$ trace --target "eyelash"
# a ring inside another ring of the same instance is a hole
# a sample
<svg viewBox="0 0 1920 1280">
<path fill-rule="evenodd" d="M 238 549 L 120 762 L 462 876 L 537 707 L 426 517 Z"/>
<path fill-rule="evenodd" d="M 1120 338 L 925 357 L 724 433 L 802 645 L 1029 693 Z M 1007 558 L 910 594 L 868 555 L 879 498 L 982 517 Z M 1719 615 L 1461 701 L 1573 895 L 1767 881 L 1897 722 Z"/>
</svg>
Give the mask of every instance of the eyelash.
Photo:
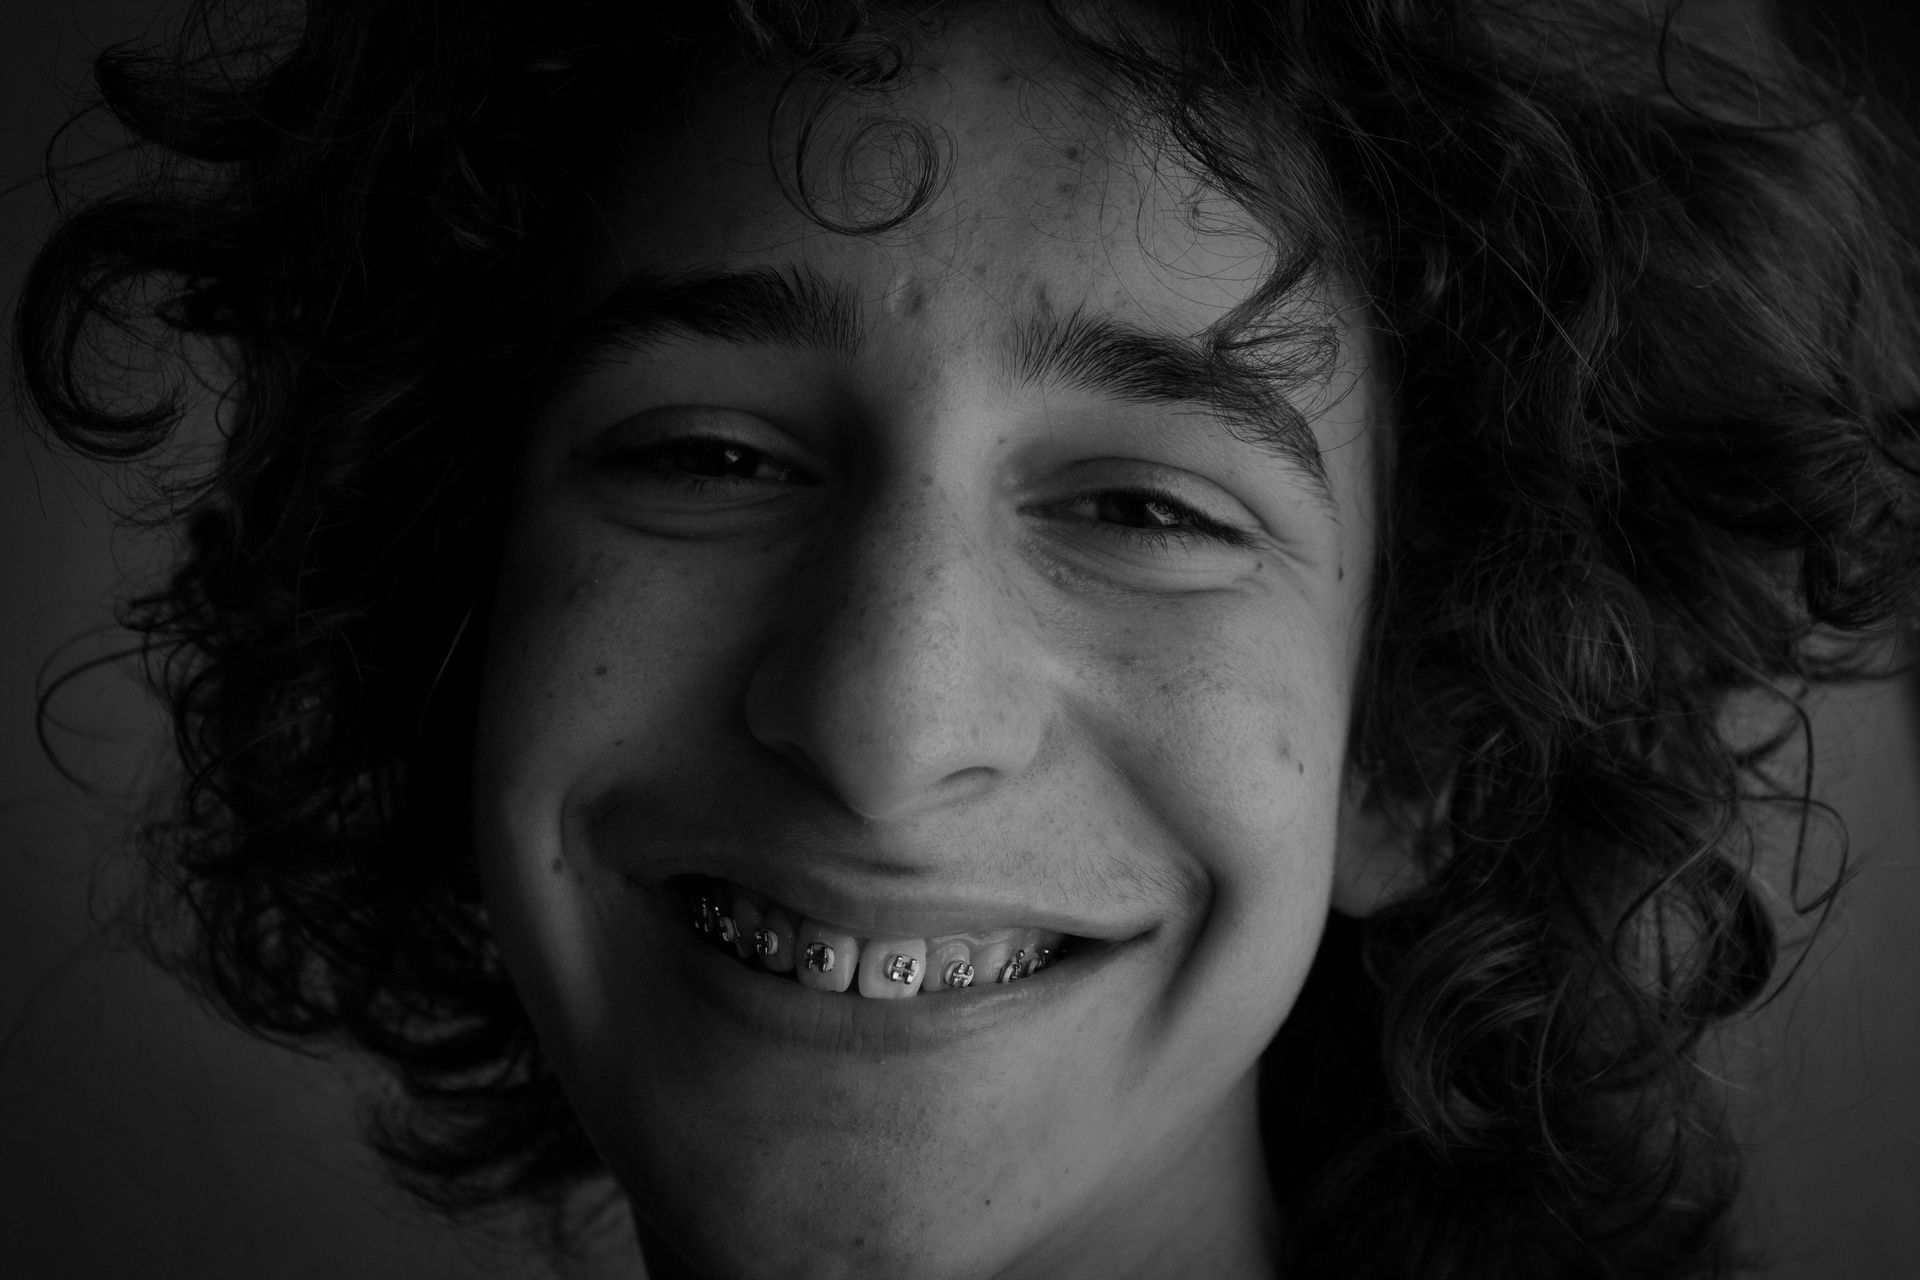
<svg viewBox="0 0 1920 1280">
<path fill-rule="evenodd" d="M 1099 503 L 1105 500 L 1121 499 L 1144 506 L 1160 507 L 1183 522 L 1181 527 L 1128 525 L 1112 521 L 1091 520 L 1130 540 L 1156 548 L 1164 548 L 1171 544 L 1187 545 L 1197 540 L 1238 548 L 1250 546 L 1252 539 L 1241 531 L 1211 518 L 1169 493 L 1148 487 L 1099 490 L 1077 496 L 1063 507 Z"/>
<path fill-rule="evenodd" d="M 682 437 L 628 451 L 619 451 L 602 460 L 602 465 L 617 471 L 647 471 L 662 482 L 688 492 L 697 492 L 717 486 L 762 483 L 797 483 L 811 485 L 818 482 L 799 468 L 778 464 L 763 450 L 718 437 Z M 779 474 L 768 481 L 749 476 L 695 474 L 674 468 L 668 460 L 672 451 L 703 447 L 710 449 L 732 451 L 774 468 Z"/>
<path fill-rule="evenodd" d="M 763 450 L 719 437 L 683 437 L 604 457 L 600 464 L 614 470 L 650 472 L 659 482 L 686 493 L 698 493 L 718 487 L 765 483 L 797 483 L 811 487 L 819 481 L 799 468 L 779 465 Z M 1252 546 L 1252 540 L 1246 533 L 1213 519 L 1166 491 L 1148 487 L 1102 489 L 1079 494 L 1070 500 L 1040 509 L 1057 510 L 1118 500 L 1158 508 L 1179 521 L 1180 525 L 1134 525 L 1088 517 L 1087 523 L 1100 525 L 1112 535 L 1157 549 L 1203 541 L 1235 548 Z M 677 469 L 667 461 L 671 451 L 703 447 L 733 451 L 776 469 L 780 473 L 769 481 L 749 476 L 701 475 Z"/>
</svg>

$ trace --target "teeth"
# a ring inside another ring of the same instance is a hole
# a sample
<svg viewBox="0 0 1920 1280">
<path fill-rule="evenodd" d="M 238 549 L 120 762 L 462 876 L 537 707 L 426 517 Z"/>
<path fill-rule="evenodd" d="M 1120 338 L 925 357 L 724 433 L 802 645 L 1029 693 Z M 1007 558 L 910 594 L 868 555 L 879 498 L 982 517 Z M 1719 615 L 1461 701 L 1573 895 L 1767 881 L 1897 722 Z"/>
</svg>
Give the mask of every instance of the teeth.
<svg viewBox="0 0 1920 1280">
<path fill-rule="evenodd" d="M 797 972 L 802 984 L 818 990 L 832 992 L 846 992 L 853 983 L 859 962 L 860 950 L 857 940 L 850 935 L 829 929 L 809 920 L 802 923 L 797 934 L 800 962 Z"/>
<path fill-rule="evenodd" d="M 737 956 L 744 960 L 755 954 L 756 946 L 756 934 L 762 930 L 763 914 L 758 904 L 744 894 L 735 893 L 733 903 L 733 918 L 736 925 L 735 936 L 731 939 Z"/>
<path fill-rule="evenodd" d="M 1026 978 L 1034 971 L 1032 967 L 1040 947 L 1041 937 L 1039 931 L 1034 929 L 1018 930 L 1014 943 L 1014 953 L 998 975 L 997 980 L 1004 983 Z"/>
<path fill-rule="evenodd" d="M 1007 981 L 1008 966 L 1014 959 L 1016 952 L 1021 950 L 1013 931 L 1002 931 L 972 947 L 971 962 L 975 970 L 974 985 L 980 985 Z"/>
<path fill-rule="evenodd" d="M 756 934 L 756 951 L 762 964 L 771 971 L 782 973 L 794 971 L 797 957 L 796 939 L 798 926 L 792 915 L 781 908 L 770 906 L 764 912 L 760 932 Z"/>
<path fill-rule="evenodd" d="M 708 887 L 690 899 L 692 927 L 742 961 L 778 973 L 793 973 L 803 985 L 825 992 L 857 991 L 863 998 L 890 999 L 1024 979 L 1060 960 L 1067 940 L 1058 932 L 1018 928 L 942 936 L 929 939 L 861 939 L 791 912 L 723 882 L 708 882 Z"/>
<path fill-rule="evenodd" d="M 942 936 L 929 941 L 927 945 L 928 970 L 923 982 L 923 990 L 932 991 L 962 988 L 972 985 L 976 978 L 975 967 L 970 963 L 971 951 L 967 938 Z"/>
<path fill-rule="evenodd" d="M 872 940 L 862 947 L 858 972 L 859 993 L 865 997 L 879 999 L 898 998 L 915 995 L 921 989 L 926 973 L 926 942 L 921 939 L 902 940 Z"/>
</svg>

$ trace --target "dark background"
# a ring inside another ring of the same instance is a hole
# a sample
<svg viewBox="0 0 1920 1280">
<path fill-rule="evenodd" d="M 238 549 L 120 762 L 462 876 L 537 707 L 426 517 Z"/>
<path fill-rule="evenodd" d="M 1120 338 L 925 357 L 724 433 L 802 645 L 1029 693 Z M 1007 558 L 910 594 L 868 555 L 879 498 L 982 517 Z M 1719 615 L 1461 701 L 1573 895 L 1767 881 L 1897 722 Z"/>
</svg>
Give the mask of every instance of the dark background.
<svg viewBox="0 0 1920 1280">
<path fill-rule="evenodd" d="M 102 939 L 99 921 L 130 882 L 112 853 L 137 792 L 86 797 L 58 779 L 32 735 L 34 676 L 65 642 L 110 622 L 104 603 L 128 573 L 137 578 L 157 562 L 149 541 L 116 529 L 102 502 L 116 498 L 115 479 L 43 452 L 7 406 L 0 408 L 0 1275 L 41 1278 L 175 1280 L 551 1277 L 549 1266 L 426 1222 L 384 1185 L 353 1134 L 350 1088 L 335 1068 L 255 1043 L 212 1020 L 172 985 Z M 1920 1277 L 1920 773 L 1911 688 L 1857 690 L 1832 700 L 1817 714 L 1821 788 L 1851 825 L 1859 876 L 1842 910 L 1808 955 L 1800 988 L 1729 1034 L 1723 1057 L 1755 1151 L 1755 1180 L 1745 1211 L 1782 1280 L 1909 1280 Z M 12 0 L 0 5 L 0 268 L 0 297 L 9 300 L 50 207 L 34 170 L 93 49 L 153 26 L 155 6 L 126 0 Z M 154 719 L 130 680 L 112 675 L 86 682 L 66 704 L 65 749 L 94 775 L 136 779 L 158 760 Z M 1920 28 L 1910 0 L 1786 6 L 1784 15 L 1826 26 L 1899 99 L 1913 104 Z M 633 1275 L 629 1243 L 616 1238 L 581 1275 Z"/>
</svg>

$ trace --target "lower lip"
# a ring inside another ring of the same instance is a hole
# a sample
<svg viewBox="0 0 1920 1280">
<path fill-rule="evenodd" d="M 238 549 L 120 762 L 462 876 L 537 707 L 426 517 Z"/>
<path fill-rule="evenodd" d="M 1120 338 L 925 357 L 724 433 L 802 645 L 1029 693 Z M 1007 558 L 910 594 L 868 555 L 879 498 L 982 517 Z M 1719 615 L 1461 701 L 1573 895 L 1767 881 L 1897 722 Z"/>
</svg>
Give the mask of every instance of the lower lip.
<svg viewBox="0 0 1920 1280">
<path fill-rule="evenodd" d="M 801 984 L 790 975 L 763 972 L 720 950 L 687 925 L 684 907 L 677 894 L 639 889 L 663 908 L 652 913 L 664 927 L 667 971 L 686 994 L 726 1020 L 756 1036 L 788 1045 L 841 1055 L 889 1058 L 936 1052 L 973 1038 L 1039 1018 L 1057 1016 L 1063 1005 L 1080 997 L 1147 935 L 1112 943 L 1079 942 L 1063 961 L 1025 979 L 893 999 L 867 998 L 852 992 L 823 992 Z"/>
</svg>

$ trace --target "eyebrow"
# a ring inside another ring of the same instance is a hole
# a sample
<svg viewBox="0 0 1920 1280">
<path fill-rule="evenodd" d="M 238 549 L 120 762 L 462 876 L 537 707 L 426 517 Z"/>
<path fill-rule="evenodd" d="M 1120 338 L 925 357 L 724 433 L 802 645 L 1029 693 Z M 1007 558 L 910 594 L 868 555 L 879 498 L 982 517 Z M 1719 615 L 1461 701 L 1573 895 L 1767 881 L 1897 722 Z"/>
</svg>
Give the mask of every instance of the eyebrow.
<svg viewBox="0 0 1920 1280">
<path fill-rule="evenodd" d="M 1225 421 L 1237 437 L 1287 461 L 1303 473 L 1330 508 L 1336 507 L 1321 448 L 1305 415 L 1287 398 L 1286 391 L 1326 376 L 1339 347 L 1332 325 L 1268 325 L 1256 336 L 1249 334 L 1238 309 L 1194 339 L 1159 333 L 1077 310 L 1064 316 L 1038 315 L 1023 319 L 1016 329 L 1014 371 L 1020 381 L 1064 385 L 1116 400 L 1151 405 L 1194 405 Z"/>
<path fill-rule="evenodd" d="M 1044 309 L 1018 319 L 1007 351 L 1009 376 L 1016 382 L 1069 386 L 1103 398 L 1151 406 L 1192 406 L 1224 421 L 1233 435 L 1288 463 L 1305 477 L 1330 510 L 1336 507 L 1323 456 L 1306 416 L 1288 399 L 1287 391 L 1325 379 L 1338 355 L 1339 342 L 1332 324 L 1278 324 L 1271 318 L 1296 280 L 1271 281 L 1221 320 L 1192 338 L 1158 332 L 1078 309 L 1060 316 Z M 768 344 L 852 358 L 861 347 L 861 308 L 852 290 L 802 265 L 674 276 L 641 270 L 626 277 L 563 336 L 548 378 L 551 389 L 563 386 L 639 347 L 687 334 L 740 344 Z"/>
<path fill-rule="evenodd" d="M 627 275 L 610 294 L 587 312 L 560 344 L 554 376 L 555 384 L 565 384 L 629 349 L 678 334 L 689 333 L 735 343 L 766 343 L 852 356 L 859 348 L 859 306 L 850 291 L 802 265 L 785 271 L 769 268 L 678 276 L 642 271 Z"/>
</svg>

